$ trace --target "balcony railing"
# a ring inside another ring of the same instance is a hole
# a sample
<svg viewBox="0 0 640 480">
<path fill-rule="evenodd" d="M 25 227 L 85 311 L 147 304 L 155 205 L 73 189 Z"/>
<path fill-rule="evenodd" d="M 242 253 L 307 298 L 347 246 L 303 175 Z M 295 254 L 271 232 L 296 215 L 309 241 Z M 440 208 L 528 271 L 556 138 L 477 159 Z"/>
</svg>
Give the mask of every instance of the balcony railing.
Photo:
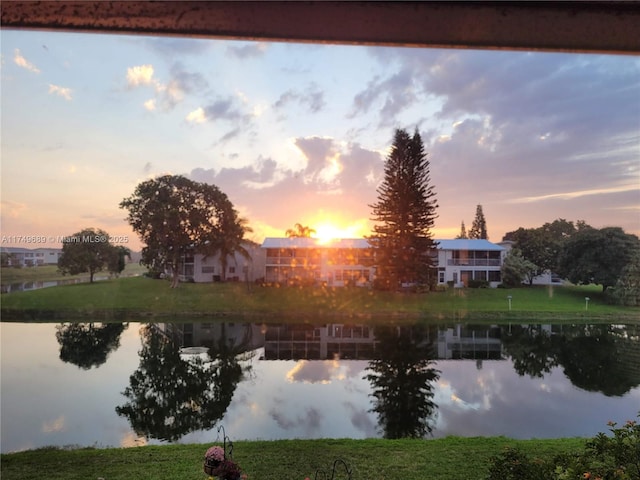
<svg viewBox="0 0 640 480">
<path fill-rule="evenodd" d="M 489 266 L 500 267 L 500 259 L 447 259 L 447 266 Z"/>
</svg>

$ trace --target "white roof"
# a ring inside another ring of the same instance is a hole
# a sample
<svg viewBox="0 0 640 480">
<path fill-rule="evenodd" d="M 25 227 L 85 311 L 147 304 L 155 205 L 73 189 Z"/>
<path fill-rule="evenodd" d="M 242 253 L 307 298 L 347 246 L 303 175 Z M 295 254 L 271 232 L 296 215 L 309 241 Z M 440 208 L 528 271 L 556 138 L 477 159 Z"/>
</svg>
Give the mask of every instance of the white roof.
<svg viewBox="0 0 640 480">
<path fill-rule="evenodd" d="M 501 246 L 484 239 L 447 239 L 443 240 L 433 240 L 438 243 L 438 250 L 472 250 L 479 251 L 477 250 L 492 251 L 501 251 L 506 249 Z"/>
<path fill-rule="evenodd" d="M 270 237 L 265 239 L 261 246 L 264 248 L 289 248 L 293 249 L 300 248 L 354 248 L 363 249 L 371 247 L 368 240 L 363 238 L 347 239 L 335 239 L 327 241 L 322 239 L 306 237 L 278 238 Z M 499 251 L 506 250 L 501 246 L 484 239 L 445 239 L 443 240 L 433 240 L 438 243 L 437 249 L 442 250 L 470 250 Z"/>
<path fill-rule="evenodd" d="M 290 248 L 294 249 L 299 248 L 353 248 L 364 249 L 370 247 L 368 240 L 362 238 L 352 239 L 338 239 L 326 240 L 315 238 L 305 237 L 279 238 L 269 237 L 264 240 L 262 244 L 262 248 Z"/>
</svg>

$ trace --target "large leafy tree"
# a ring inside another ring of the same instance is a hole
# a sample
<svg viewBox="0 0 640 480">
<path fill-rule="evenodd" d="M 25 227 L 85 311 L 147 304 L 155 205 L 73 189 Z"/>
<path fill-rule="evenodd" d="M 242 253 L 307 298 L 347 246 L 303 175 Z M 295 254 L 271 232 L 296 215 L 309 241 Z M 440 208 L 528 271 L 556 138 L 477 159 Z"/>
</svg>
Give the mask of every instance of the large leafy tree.
<svg viewBox="0 0 640 480">
<path fill-rule="evenodd" d="M 502 283 L 506 286 L 513 287 L 517 287 L 521 285 L 523 281 L 527 281 L 531 284 L 533 279 L 539 270 L 537 266 L 525 258 L 518 248 L 512 248 L 505 258 L 501 270 Z"/>
<path fill-rule="evenodd" d="M 81 273 L 89 273 L 91 284 L 94 279 L 94 274 L 108 267 L 116 254 L 116 248 L 109 241 L 109 234 L 102 229 L 86 228 L 79 232 L 67 237 L 63 243 L 62 252 L 58 261 L 58 269 L 64 275 L 68 274 L 73 275 Z"/>
<path fill-rule="evenodd" d="M 612 297 L 619 303 L 624 305 L 635 306 L 640 305 L 640 249 L 638 249 L 633 256 L 630 263 L 624 267 L 618 280 L 613 290 Z"/>
<path fill-rule="evenodd" d="M 488 239 L 486 220 L 483 211 L 482 205 L 477 205 L 475 217 L 473 221 L 472 226 L 468 233 L 468 238 L 473 239 Z"/>
<path fill-rule="evenodd" d="M 510 240 L 515 242 L 514 247 L 518 248 L 522 253 L 523 257 L 535 264 L 539 268 L 535 275 L 539 275 L 546 271 L 556 271 L 560 253 L 565 242 L 573 235 L 577 232 L 585 228 L 591 228 L 583 221 L 577 221 L 574 225 L 574 222 L 563 219 L 557 219 L 550 223 L 546 223 L 540 227 L 534 228 L 519 228 L 515 231 L 509 232 L 504 236 L 503 240 Z"/>
<path fill-rule="evenodd" d="M 178 285 L 180 267 L 186 253 L 211 253 L 212 248 L 220 248 L 222 244 L 239 244 L 246 229 L 226 194 L 214 185 L 196 182 L 182 176 L 166 175 L 139 183 L 132 195 L 121 202 L 120 207 L 129 211 L 127 220 L 144 243 L 141 263 L 157 270 L 169 269 L 172 273 L 172 288 Z"/>
<path fill-rule="evenodd" d="M 431 270 L 433 263 L 430 253 L 435 247 L 431 230 L 437 217 L 436 210 L 438 206 L 436 201 L 434 188 L 431 184 L 429 165 L 421 137 L 417 131 L 411 136 L 404 130 L 400 129 L 395 132 L 394 141 L 385 164 L 383 181 L 377 190 L 378 194 L 378 201 L 371 206 L 373 210 L 374 232 L 369 239 L 375 254 L 377 287 L 395 289 L 403 283 L 429 284 L 433 277 Z"/>
<path fill-rule="evenodd" d="M 565 242 L 559 256 L 557 273 L 576 284 L 593 284 L 602 285 L 604 291 L 609 287 L 614 286 L 621 277 L 626 266 L 632 263 L 634 256 L 640 248 L 640 240 L 634 235 L 625 233 L 620 227 L 607 227 L 602 229 L 588 228 L 583 228 L 578 231 Z"/>
</svg>

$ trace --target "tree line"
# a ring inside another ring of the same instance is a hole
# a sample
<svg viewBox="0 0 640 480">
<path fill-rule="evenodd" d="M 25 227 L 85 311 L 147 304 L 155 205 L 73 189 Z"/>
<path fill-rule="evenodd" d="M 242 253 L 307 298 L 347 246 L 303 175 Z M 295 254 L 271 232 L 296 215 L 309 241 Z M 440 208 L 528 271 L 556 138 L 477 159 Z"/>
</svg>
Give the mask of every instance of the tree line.
<svg viewBox="0 0 640 480">
<path fill-rule="evenodd" d="M 603 291 L 608 292 L 612 298 L 622 304 L 635 305 L 640 304 L 640 240 L 637 236 L 627 233 L 620 227 L 595 228 L 582 221 L 573 222 L 561 218 L 536 228 L 520 228 L 504 235 L 503 240 L 514 242 L 511 250 L 505 260 L 503 268 L 503 284 L 510 286 L 519 286 L 523 280 L 531 284 L 535 277 L 545 272 L 552 272 L 575 284 L 594 284 L 602 286 Z"/>
</svg>

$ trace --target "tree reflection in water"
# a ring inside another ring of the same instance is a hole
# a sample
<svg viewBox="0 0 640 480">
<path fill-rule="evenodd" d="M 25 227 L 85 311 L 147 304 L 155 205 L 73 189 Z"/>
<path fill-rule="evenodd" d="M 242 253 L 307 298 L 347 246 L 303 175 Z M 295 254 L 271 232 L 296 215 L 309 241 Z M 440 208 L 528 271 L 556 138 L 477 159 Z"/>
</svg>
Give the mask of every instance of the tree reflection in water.
<svg viewBox="0 0 640 480">
<path fill-rule="evenodd" d="M 437 327 L 413 326 L 409 327 L 385 326 L 375 326 L 375 337 L 378 342 L 376 359 L 371 360 L 367 368 L 369 372 L 365 377 L 372 385 L 373 407 L 371 411 L 376 413 L 385 438 L 421 438 L 432 432 L 433 421 L 438 406 L 433 402 L 435 382 L 440 378 L 440 372 L 432 366 L 436 363 L 430 360 L 434 357 L 432 335 L 437 333 Z"/>
<path fill-rule="evenodd" d="M 542 377 L 554 367 L 559 366 L 574 386 L 587 391 L 600 392 L 608 396 L 622 396 L 640 384 L 640 327 L 636 325 L 563 325 L 545 328 L 539 325 L 513 325 L 503 337 L 504 353 L 512 359 L 516 371 L 520 376 Z"/>
<path fill-rule="evenodd" d="M 122 394 L 129 400 L 124 405 L 116 407 L 117 414 L 127 418 L 137 435 L 167 441 L 175 441 L 190 432 L 213 428 L 224 415 L 231 401 L 237 385 L 243 378 L 244 371 L 237 359 L 237 354 L 243 350 L 243 346 L 231 344 L 223 333 L 220 338 L 210 345 L 206 353 L 195 355 L 181 355 L 179 339 L 162 331 L 153 323 L 141 328 L 142 345 L 139 368 L 130 376 L 130 384 Z"/>
<path fill-rule="evenodd" d="M 103 324 L 97 323 L 62 323 L 56 327 L 56 338 L 60 346 L 60 359 L 67 363 L 71 363 L 85 370 L 89 370 L 93 367 L 98 367 L 106 362 L 109 354 L 120 346 L 120 336 L 127 327 L 127 323 L 107 323 Z"/>
</svg>

